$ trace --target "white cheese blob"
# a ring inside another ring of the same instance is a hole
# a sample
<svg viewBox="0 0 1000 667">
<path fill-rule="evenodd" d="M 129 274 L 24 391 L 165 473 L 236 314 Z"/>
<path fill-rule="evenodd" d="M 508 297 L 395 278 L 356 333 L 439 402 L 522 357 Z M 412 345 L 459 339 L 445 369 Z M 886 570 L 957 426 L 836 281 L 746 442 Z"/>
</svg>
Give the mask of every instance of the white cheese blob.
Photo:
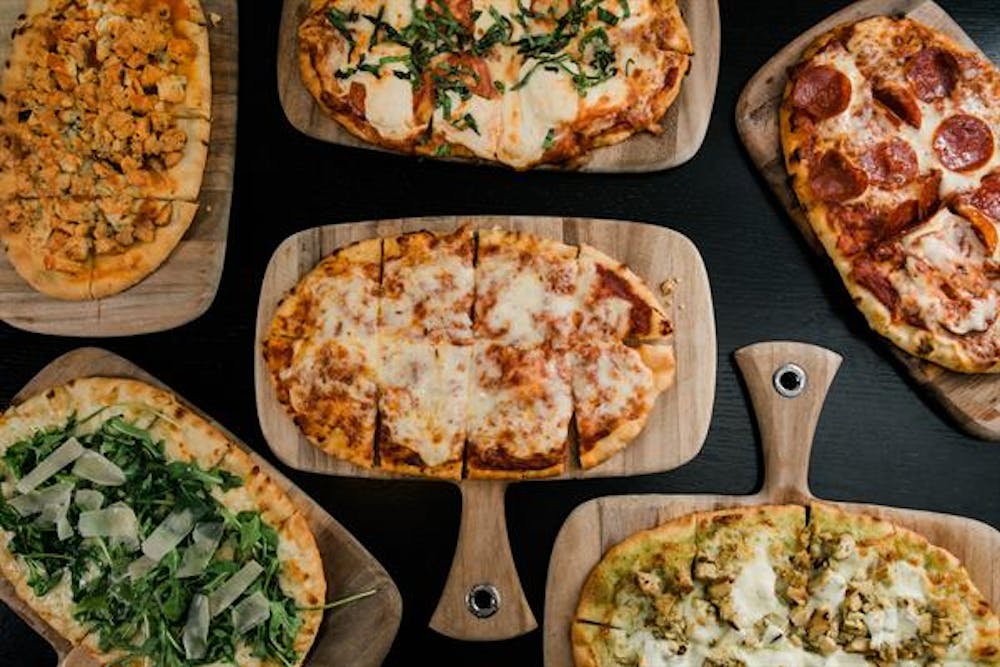
<svg viewBox="0 0 1000 667">
<path fill-rule="evenodd" d="M 188 610 L 187 620 L 182 633 L 182 641 L 185 651 L 186 658 L 190 660 L 198 660 L 204 657 L 207 650 L 207 643 L 210 623 L 209 602 L 207 597 L 196 593 Z"/>
<path fill-rule="evenodd" d="M 142 543 L 141 547 L 144 554 L 155 562 L 159 562 L 162 558 L 177 547 L 180 543 L 194 528 L 195 518 L 194 512 L 188 508 L 170 513 L 152 532 Z"/>
<path fill-rule="evenodd" d="M 755 547 L 753 559 L 743 567 L 733 583 L 732 599 L 737 625 L 742 629 L 750 628 L 759 620 L 769 614 L 787 615 L 787 609 L 778 598 L 775 589 L 777 577 L 768 555 L 766 542 L 761 541 Z"/>
<path fill-rule="evenodd" d="M 76 461 L 72 471 L 74 475 L 102 486 L 119 486 L 125 483 L 126 475 L 120 467 L 96 451 L 87 450 Z"/>
<path fill-rule="evenodd" d="M 217 549 L 224 532 L 224 526 L 220 521 L 211 523 L 199 523 L 194 529 L 192 535 L 192 544 L 185 551 L 180 565 L 175 575 L 179 578 L 185 578 L 200 575 L 209 564 Z"/>
<path fill-rule="evenodd" d="M 132 509 L 123 503 L 119 502 L 103 509 L 81 512 L 78 524 L 78 530 L 83 537 L 102 537 L 121 538 L 125 540 L 136 539 L 138 534 L 138 521 Z"/>
</svg>

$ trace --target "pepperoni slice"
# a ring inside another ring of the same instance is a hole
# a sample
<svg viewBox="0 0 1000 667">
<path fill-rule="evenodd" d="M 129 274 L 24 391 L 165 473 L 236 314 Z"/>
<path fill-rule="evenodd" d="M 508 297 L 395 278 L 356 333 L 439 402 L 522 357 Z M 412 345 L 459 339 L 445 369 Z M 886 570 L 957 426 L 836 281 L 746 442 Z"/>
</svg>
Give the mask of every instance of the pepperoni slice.
<svg viewBox="0 0 1000 667">
<path fill-rule="evenodd" d="M 973 195 L 972 202 L 975 206 L 1000 224 L 1000 171 L 984 178 L 979 189 Z"/>
<path fill-rule="evenodd" d="M 809 67 L 797 73 L 791 95 L 792 106 L 806 112 L 817 120 L 821 120 L 835 116 L 847 109 L 851 96 L 851 84 L 847 76 L 830 66 L 819 65 Z"/>
<path fill-rule="evenodd" d="M 915 128 L 919 129 L 922 122 L 922 113 L 912 93 L 898 86 L 884 85 L 873 90 L 873 97 L 901 121 L 905 122 Z"/>
<path fill-rule="evenodd" d="M 907 142 L 898 138 L 893 138 L 878 144 L 867 151 L 860 157 L 860 164 L 866 173 L 871 183 L 890 189 L 901 187 L 909 183 L 916 177 L 918 169 L 918 161 L 916 153 Z"/>
<path fill-rule="evenodd" d="M 926 102 L 930 102 L 940 98 L 949 97 L 957 84 L 959 77 L 959 68 L 958 63 L 954 56 L 949 52 L 937 47 L 926 47 L 910 59 L 905 66 L 905 75 L 918 98 Z"/>
<path fill-rule="evenodd" d="M 868 179 L 864 171 L 852 164 L 850 160 L 837 150 L 829 150 L 822 155 L 817 163 L 810 171 L 809 184 L 814 195 L 823 202 L 843 202 L 861 195 L 867 189 Z"/>
<path fill-rule="evenodd" d="M 994 146 L 994 138 L 988 125 L 978 118 L 965 114 L 958 114 L 948 118 L 939 125 L 933 137 L 933 147 L 943 165 L 953 171 L 967 171 L 976 169 L 987 163 L 993 154 Z"/>
</svg>

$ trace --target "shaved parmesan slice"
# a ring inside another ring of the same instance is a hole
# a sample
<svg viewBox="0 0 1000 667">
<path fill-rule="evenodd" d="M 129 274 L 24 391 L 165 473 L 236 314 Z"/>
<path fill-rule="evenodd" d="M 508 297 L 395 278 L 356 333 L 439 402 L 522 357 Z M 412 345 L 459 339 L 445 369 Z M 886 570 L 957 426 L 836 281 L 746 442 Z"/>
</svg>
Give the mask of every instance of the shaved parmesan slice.
<svg viewBox="0 0 1000 667">
<path fill-rule="evenodd" d="M 103 493 L 93 489 L 77 489 L 75 495 L 75 504 L 85 511 L 91 511 L 100 509 L 103 505 L 105 498 Z"/>
<path fill-rule="evenodd" d="M 194 513 L 188 508 L 170 513 L 142 543 L 143 554 L 158 563 L 164 556 L 174 549 L 193 530 L 195 519 Z"/>
<path fill-rule="evenodd" d="M 33 490 L 64 468 L 77 459 L 86 451 L 75 437 L 71 437 L 58 448 L 42 461 L 16 484 L 16 490 L 21 493 L 27 493 Z"/>
<path fill-rule="evenodd" d="M 265 570 L 257 561 L 251 560 L 217 589 L 209 595 L 209 606 L 212 618 L 216 616 L 234 603 Z"/>
<path fill-rule="evenodd" d="M 57 503 L 46 506 L 42 511 L 36 522 L 42 525 L 55 525 L 57 532 L 58 539 L 62 541 L 72 536 L 74 532 L 67 518 L 70 502 L 70 494 L 68 490 L 64 497 Z"/>
<path fill-rule="evenodd" d="M 234 626 L 237 634 L 244 634 L 268 620 L 270 616 L 270 604 L 262 592 L 257 591 L 236 605 L 233 610 Z"/>
<path fill-rule="evenodd" d="M 82 537 L 100 537 L 119 538 L 124 543 L 128 544 L 130 540 L 138 540 L 138 524 L 137 519 L 132 509 L 123 503 L 119 502 L 103 509 L 81 512 L 78 524 L 78 529 Z"/>
<path fill-rule="evenodd" d="M 105 457 L 97 452 L 89 450 L 83 453 L 75 463 L 72 471 L 74 475 L 102 486 L 119 486 L 126 481 L 125 473 L 121 468 Z"/>
<path fill-rule="evenodd" d="M 135 581 L 141 578 L 156 568 L 159 561 L 151 558 L 144 554 L 130 563 L 127 568 L 126 572 L 131 581 Z"/>
<path fill-rule="evenodd" d="M 209 601 L 206 596 L 199 594 L 194 596 L 188 611 L 188 617 L 182 635 L 182 640 L 187 660 L 198 660 L 203 658 L 207 650 L 207 642 L 210 622 Z"/>
<path fill-rule="evenodd" d="M 21 516 L 26 517 L 42 512 L 48 507 L 56 506 L 69 502 L 73 487 L 71 482 L 59 482 L 43 490 L 30 492 L 12 499 L 8 502 Z"/>
<path fill-rule="evenodd" d="M 176 574 L 177 578 L 184 578 L 200 575 L 209 564 L 217 549 L 225 529 L 221 522 L 214 523 L 200 523 L 194 529 L 192 537 L 193 541 L 192 545 L 186 549 L 180 566 Z"/>
</svg>

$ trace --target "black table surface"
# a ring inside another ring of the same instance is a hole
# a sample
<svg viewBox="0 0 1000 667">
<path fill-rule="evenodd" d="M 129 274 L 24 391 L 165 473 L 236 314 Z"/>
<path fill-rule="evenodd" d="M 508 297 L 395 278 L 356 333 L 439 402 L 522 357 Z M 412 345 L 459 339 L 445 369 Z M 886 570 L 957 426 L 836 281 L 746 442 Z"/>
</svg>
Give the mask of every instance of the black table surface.
<svg viewBox="0 0 1000 667">
<path fill-rule="evenodd" d="M 846 357 L 818 426 L 810 475 L 812 489 L 819 497 L 942 511 L 976 518 L 1000 528 L 1000 446 L 963 435 L 934 403 L 923 396 L 854 308 L 830 264 L 814 255 L 751 165 L 739 141 L 733 118 L 736 100 L 751 75 L 783 45 L 842 5 L 838 2 L 721 0 L 722 54 L 718 92 L 706 141 L 694 159 L 677 169 L 646 175 L 594 175 L 544 172 L 530 173 L 439 163 L 333 146 L 301 135 L 288 124 L 279 105 L 275 75 L 280 1 L 253 0 L 240 3 L 240 98 L 235 188 L 225 269 L 216 301 L 204 316 L 171 332 L 117 339 L 75 339 L 28 334 L 0 324 L 0 401 L 8 401 L 31 376 L 57 356 L 82 345 L 98 344 L 127 357 L 166 382 L 273 461 L 256 418 L 252 371 L 253 329 L 259 288 L 270 253 L 289 234 L 321 224 L 408 216 L 454 214 L 540 214 L 615 218 L 645 221 L 678 229 L 697 243 L 707 265 L 716 307 L 719 365 L 714 418 L 703 451 L 692 462 L 672 472 L 633 478 L 518 484 L 508 489 L 506 507 L 513 554 L 529 601 L 541 624 L 548 558 L 559 527 L 574 507 L 589 499 L 609 494 L 702 492 L 748 494 L 761 484 L 760 450 L 747 398 L 737 377 L 731 351 L 756 341 L 799 339 L 829 347 Z M 444 665 L 542 665 L 542 630 L 506 642 L 464 643 L 435 634 L 427 625 L 445 581 L 457 536 L 461 497 L 455 487 L 441 482 L 344 480 L 279 467 L 337 518 L 386 566 L 401 590 L 405 606 L 402 626 L 385 665 L 407 665 L 416 656 Z M 47 644 L 5 607 L 0 607 L 0 666 L 52 666 L 56 658 Z M 994 0 L 940 1 L 994 62 L 1000 62 L 1000 15 Z"/>
</svg>

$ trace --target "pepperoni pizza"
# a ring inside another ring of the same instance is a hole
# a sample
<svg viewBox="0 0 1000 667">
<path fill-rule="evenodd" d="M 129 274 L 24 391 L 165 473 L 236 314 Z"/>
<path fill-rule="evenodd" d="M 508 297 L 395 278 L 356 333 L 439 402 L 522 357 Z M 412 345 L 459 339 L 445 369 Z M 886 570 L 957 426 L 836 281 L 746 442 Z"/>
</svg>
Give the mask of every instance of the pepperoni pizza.
<svg viewBox="0 0 1000 667">
<path fill-rule="evenodd" d="M 588 246 L 577 247 L 519 232 L 462 228 L 446 235 L 423 231 L 367 241 L 337 250 L 305 276 L 278 307 L 262 350 L 279 398 L 309 441 L 331 455 L 364 467 L 377 467 L 395 473 L 454 478 L 519 478 L 552 476 L 564 471 L 572 454 L 571 433 L 575 433 L 580 466 L 591 469 L 624 448 L 641 432 L 658 396 L 674 381 L 672 326 L 652 292 L 627 267 Z"/>
<path fill-rule="evenodd" d="M 1000 204 L 1000 71 L 982 56 L 957 45 L 953 40 L 911 19 L 879 16 L 839 27 L 817 39 L 790 73 L 780 113 L 782 148 L 792 185 L 811 225 L 872 328 L 908 352 L 960 372 L 1000 372 L 1000 265 L 997 254 Z"/>
</svg>

